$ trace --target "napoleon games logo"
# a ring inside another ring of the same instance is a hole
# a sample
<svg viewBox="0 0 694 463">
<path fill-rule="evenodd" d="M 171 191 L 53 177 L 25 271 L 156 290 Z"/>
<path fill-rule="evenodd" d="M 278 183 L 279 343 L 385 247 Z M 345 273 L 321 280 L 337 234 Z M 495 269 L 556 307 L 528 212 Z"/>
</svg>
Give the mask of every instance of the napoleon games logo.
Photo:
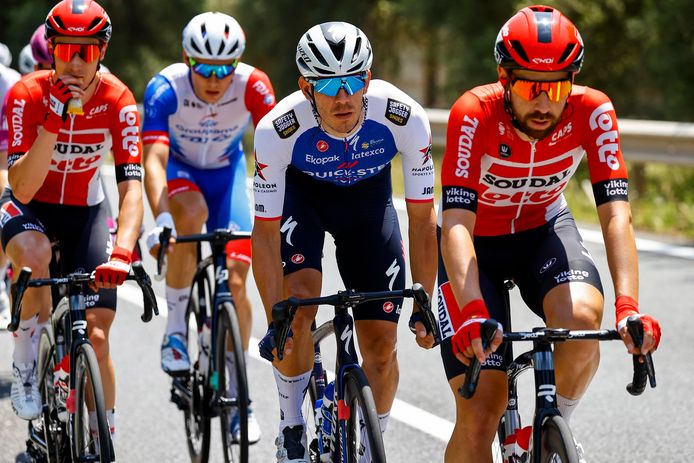
<svg viewBox="0 0 694 463">
<path fill-rule="evenodd" d="M 318 151 L 322 153 L 327 151 L 329 147 L 329 145 L 326 141 L 322 140 L 321 140 L 317 142 L 316 147 Z"/>
<path fill-rule="evenodd" d="M 267 180 L 264 175 L 263 176 L 262 170 L 268 166 L 267 164 L 260 163 L 257 158 L 257 154 L 256 156 L 254 152 L 255 166 L 255 175 L 265 181 L 267 181 Z"/>
</svg>

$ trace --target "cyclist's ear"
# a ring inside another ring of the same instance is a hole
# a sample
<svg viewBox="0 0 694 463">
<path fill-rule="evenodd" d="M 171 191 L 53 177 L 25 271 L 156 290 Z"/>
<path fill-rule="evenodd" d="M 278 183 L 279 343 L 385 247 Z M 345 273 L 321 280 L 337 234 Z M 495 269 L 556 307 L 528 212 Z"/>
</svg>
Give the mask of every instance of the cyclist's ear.
<svg viewBox="0 0 694 463">
<path fill-rule="evenodd" d="M 299 88 L 307 100 L 311 101 L 312 103 L 313 99 L 313 92 L 312 85 L 302 76 L 300 76 L 298 80 L 298 84 Z"/>
<path fill-rule="evenodd" d="M 503 85 L 505 88 L 509 80 L 510 76 L 508 71 L 500 66 L 497 66 L 497 70 L 499 82 Z"/>
</svg>

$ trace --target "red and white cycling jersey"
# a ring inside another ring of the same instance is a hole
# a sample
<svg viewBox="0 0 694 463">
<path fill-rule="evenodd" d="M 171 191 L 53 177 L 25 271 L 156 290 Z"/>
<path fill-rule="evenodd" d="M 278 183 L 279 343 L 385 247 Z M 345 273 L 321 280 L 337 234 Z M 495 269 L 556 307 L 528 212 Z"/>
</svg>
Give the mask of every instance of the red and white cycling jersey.
<svg viewBox="0 0 694 463">
<path fill-rule="evenodd" d="M 475 235 L 492 236 L 515 233 L 541 226 L 567 206 L 563 192 L 582 159 L 586 154 L 596 205 L 615 200 L 627 200 L 628 183 L 626 166 L 622 157 L 615 111 L 608 97 L 599 91 L 583 86 L 574 86 L 560 121 L 553 132 L 542 140 L 526 141 L 520 137 L 504 107 L 504 90 L 499 82 L 474 88 L 460 97 L 452 107 L 448 123 L 446 148 L 442 167 L 443 209 L 462 208 L 476 212 Z"/>
<path fill-rule="evenodd" d="M 47 176 L 33 199 L 41 202 L 81 206 L 98 204 L 105 198 L 100 179 L 100 168 L 111 149 L 114 156 L 117 181 L 141 179 L 141 148 L 139 115 L 133 95 L 127 87 L 112 74 L 99 74 L 96 90 L 91 98 L 85 103 L 83 116 L 69 116 L 60 129 Z M 9 133 L 8 164 L 9 168 L 31 148 L 44 121 L 53 71 L 38 71 L 30 74 L 21 79 L 10 91 L 7 102 L 7 118 Z"/>
</svg>

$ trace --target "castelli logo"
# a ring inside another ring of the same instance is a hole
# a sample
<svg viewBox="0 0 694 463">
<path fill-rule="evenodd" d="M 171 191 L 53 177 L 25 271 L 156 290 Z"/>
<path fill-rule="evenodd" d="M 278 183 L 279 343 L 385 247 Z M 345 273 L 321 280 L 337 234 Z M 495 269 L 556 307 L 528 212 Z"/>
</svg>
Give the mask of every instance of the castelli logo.
<svg viewBox="0 0 694 463">
<path fill-rule="evenodd" d="M 383 309 L 385 313 L 391 313 L 394 309 L 394 304 L 390 301 L 388 301 L 383 304 Z"/>
<path fill-rule="evenodd" d="M 304 262 L 305 258 L 302 254 L 294 254 L 291 259 L 294 264 L 299 264 L 303 262 Z"/>
<path fill-rule="evenodd" d="M 328 150 L 329 146 L 327 142 L 323 140 L 321 140 L 317 142 L 316 147 L 320 152 L 324 152 Z"/>
</svg>

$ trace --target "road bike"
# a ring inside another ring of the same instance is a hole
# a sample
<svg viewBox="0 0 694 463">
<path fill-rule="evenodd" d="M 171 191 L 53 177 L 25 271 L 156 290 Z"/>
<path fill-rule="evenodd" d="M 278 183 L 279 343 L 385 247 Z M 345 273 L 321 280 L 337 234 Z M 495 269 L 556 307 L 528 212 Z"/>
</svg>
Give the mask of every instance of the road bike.
<svg viewBox="0 0 694 463">
<path fill-rule="evenodd" d="M 83 273 L 74 273 L 58 278 L 31 279 L 31 269 L 23 268 L 11 288 L 12 296 L 12 320 L 7 330 L 15 331 L 19 325 L 22 298 L 27 288 L 48 286 L 64 288 L 65 296 L 60 299 L 51 314 L 50 323 L 41 331 L 38 346 L 37 375 L 38 385 L 43 405 L 41 414 L 36 423 L 30 421 L 28 425 L 29 433 L 26 452 L 37 462 L 55 463 L 70 462 L 107 462 L 116 461 L 106 415 L 100 372 L 95 352 L 88 338 L 86 289 L 88 285 L 94 282 L 93 274 Z M 141 318 L 144 322 L 150 321 L 153 313 L 158 315 L 156 300 L 149 278 L 141 264 L 137 263 L 132 266 L 133 273 L 126 278 L 136 281 L 142 291 L 144 312 Z M 55 366 L 69 364 L 69 378 L 65 390 L 54 382 Z M 96 411 L 96 429 L 90 429 L 89 409 Z"/>
<path fill-rule="evenodd" d="M 186 338 L 191 365 L 190 370 L 172 378 L 171 399 L 184 414 L 185 427 L 190 458 L 195 463 L 208 462 L 211 436 L 211 418 L 220 417 L 224 463 L 237 462 L 247 463 L 249 459 L 248 420 L 249 395 L 243 345 L 237 312 L 229 286 L 225 247 L 229 241 L 250 238 L 250 232 L 235 232 L 225 229 L 217 229 L 209 233 L 177 236 L 175 244 L 197 243 L 197 266 L 195 272 L 186 314 L 186 327 L 193 323 L 196 329 L 189 329 Z M 162 276 L 165 265 L 164 258 L 172 230 L 165 226 L 160 236 L 160 245 L 157 263 L 158 274 Z M 239 413 L 240 433 L 238 437 L 231 435 L 231 418 L 235 412 Z M 202 242 L 209 242 L 212 254 L 202 259 Z M 226 353 L 233 355 L 234 371 L 228 371 Z M 230 381 L 236 381 L 236 396 L 229 393 Z M 195 353 L 193 347 L 198 347 Z"/>
<path fill-rule="evenodd" d="M 330 296 L 304 299 L 290 298 L 275 305 L 272 310 L 272 317 L 275 328 L 278 359 L 282 360 L 284 346 L 295 312 L 299 307 L 308 306 L 329 305 L 334 307 L 334 318 L 318 327 L 313 326 L 314 363 L 308 389 L 309 404 L 306 416 L 310 462 L 317 463 L 327 460 L 337 463 L 356 463 L 366 442 L 362 442 L 361 428 L 364 428 L 373 463 L 384 463 L 386 459 L 374 398 L 366 376 L 360 366 L 354 342 L 353 318 L 348 311 L 367 301 L 382 300 L 405 297 L 414 299 L 422 314 L 422 321 L 428 333 L 433 333 L 435 340 L 439 339 L 438 326 L 431 311 L 429 296 L 419 283 L 408 289 L 378 292 L 358 292 L 351 290 L 342 291 Z M 320 345 L 326 338 L 335 333 L 337 349 L 334 381 L 328 384 L 327 373 L 323 368 Z M 327 387 L 335 392 L 332 397 L 326 397 Z M 329 401 L 334 405 L 325 407 Z"/>
<path fill-rule="evenodd" d="M 557 328 L 538 327 L 529 332 L 506 332 L 502 335 L 505 343 L 528 341 L 533 343 L 533 348 L 515 358 L 507 367 L 508 387 L 507 407 L 497 429 L 497 440 L 492 447 L 494 461 L 508 463 L 579 463 L 579 455 L 570 429 L 557 408 L 555 375 L 552 345 L 560 342 L 594 340 L 602 341 L 622 340 L 616 330 L 572 330 Z M 523 428 L 518 407 L 518 392 L 517 381 L 520 374 L 530 369 L 534 370 L 535 411 L 531 429 Z M 627 391 L 634 396 L 639 395 L 645 390 L 647 378 L 652 388 L 656 386 L 655 372 L 650 352 L 647 356 L 633 355 L 633 380 L 627 386 Z M 468 368 L 464 383 L 458 391 L 463 398 L 470 399 L 476 391 L 481 365 L 474 356 Z M 639 317 L 629 317 L 627 326 L 636 346 L 640 348 L 643 338 L 643 328 Z M 487 320 L 481 326 L 483 347 L 487 348 L 497 328 L 497 321 Z M 519 454 L 516 438 L 521 439 L 521 434 L 530 439 L 519 447 L 529 451 Z M 507 282 L 505 298 L 507 313 L 510 309 L 508 290 L 514 286 L 512 282 Z M 513 357 L 511 344 L 507 354 Z"/>
</svg>

